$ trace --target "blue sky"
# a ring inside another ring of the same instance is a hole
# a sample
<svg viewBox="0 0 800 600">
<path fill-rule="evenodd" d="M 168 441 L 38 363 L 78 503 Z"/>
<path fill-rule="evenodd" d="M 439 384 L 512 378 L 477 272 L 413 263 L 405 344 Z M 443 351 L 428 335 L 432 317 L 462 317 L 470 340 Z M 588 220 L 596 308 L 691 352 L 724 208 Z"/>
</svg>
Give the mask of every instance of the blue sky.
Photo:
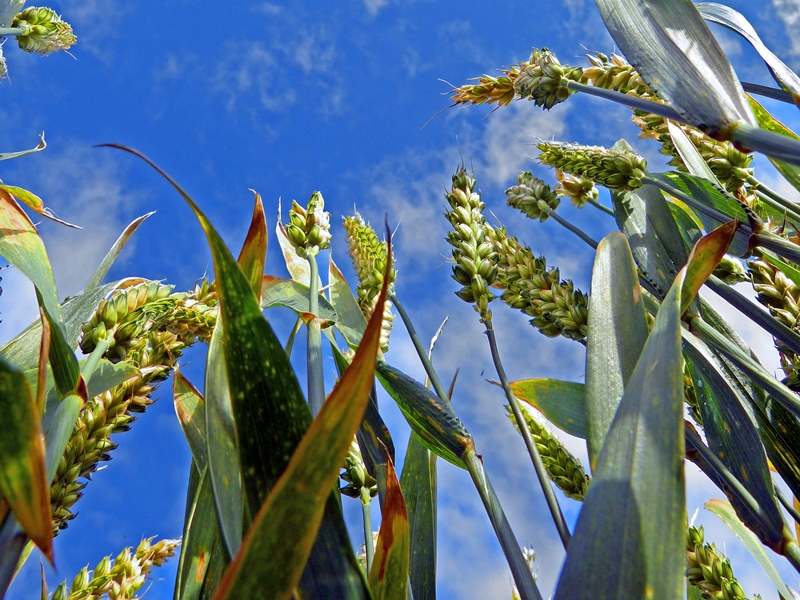
<svg viewBox="0 0 800 600">
<path fill-rule="evenodd" d="M 528 58 L 531 47 L 548 46 L 565 62 L 582 65 L 586 50 L 614 50 L 592 2 L 371 0 L 330 3 L 290 2 L 242 2 L 222 12 L 219 3 L 168 1 L 153 4 L 121 0 L 76 0 L 52 6 L 72 24 L 79 39 L 71 57 L 62 53 L 45 58 L 22 54 L 11 39 L 4 47 L 11 79 L 0 84 L 0 152 L 35 146 L 39 132 L 47 133 L 47 151 L 2 164 L 2 180 L 37 192 L 60 217 L 85 227 L 79 232 L 44 222 L 41 226 L 62 296 L 82 290 L 108 247 L 131 219 L 156 209 L 117 262 L 110 277 L 138 276 L 163 280 L 185 291 L 211 267 L 201 230 L 181 199 L 143 164 L 115 150 L 91 148 L 95 144 L 116 141 L 148 154 L 191 193 L 235 250 L 242 242 L 252 208 L 251 187 L 262 195 L 272 232 L 279 198 L 305 203 L 313 191 L 321 189 L 335 224 L 355 207 L 372 223 L 398 225 L 395 247 L 399 273 L 397 289 L 423 338 L 431 336 L 448 313 L 451 318 L 437 349 L 436 362 L 445 381 L 461 368 L 453 404 L 474 436 L 521 544 L 535 547 L 540 587 L 549 595 L 564 557 L 522 444 L 506 419 L 499 391 L 484 381 L 494 375 L 482 330 L 472 309 L 456 298 L 450 274 L 442 192 L 463 155 L 472 165 L 488 208 L 515 234 L 588 292 L 593 252 L 553 223 L 527 222 L 505 206 L 503 191 L 524 168 L 553 183 L 553 175 L 533 161 L 537 138 L 610 145 L 623 136 L 656 166 L 660 160 L 655 144 L 637 139 L 627 109 L 580 95 L 546 113 L 525 102 L 492 113 L 485 107 L 445 111 L 449 86 Z M 145 536 L 178 537 L 181 531 L 190 456 L 176 421 L 167 382 L 160 390 L 161 399 L 122 436 L 111 463 L 95 476 L 76 508 L 81 513 L 56 540 L 57 575 L 49 571 L 50 586 Z M 468 475 L 440 462 L 439 594 L 441 598 L 509 599 L 510 576 Z M 493 315 L 510 378 L 549 377 L 581 381 L 584 365 L 583 347 L 567 340 L 548 340 L 531 328 L 523 315 L 496 306 Z M 795 69 L 800 68 L 799 0 L 729 3 L 750 19 L 766 43 Z M 764 577 L 724 527 L 701 509 L 703 500 L 721 494 L 690 474 L 689 513 L 698 508 L 709 538 L 729 553 L 746 591 L 774 598 Z M 8 340 L 34 317 L 31 290 L 20 275 L 3 271 L 0 340 Z M 720 38 L 743 79 L 767 84 L 767 70 L 749 47 L 723 31 Z M 615 227 L 612 219 L 565 205 L 558 211 L 598 239 Z M 407 337 L 397 329 L 387 360 L 421 379 L 423 375 Z M 171 598 L 177 558 L 153 574 L 147 598 Z M 381 404 L 401 457 L 409 434 L 402 418 L 386 397 Z M 10 598 L 26 598 L 38 584 L 38 557 L 33 557 L 11 590 Z M 184 373 L 201 386 L 204 355 L 201 347 L 186 353 Z M 335 225 L 332 255 L 345 272 L 351 273 L 341 228 Z M 294 319 L 285 312 L 266 313 L 284 340 Z M 286 276 L 274 238 L 268 254 L 267 273 Z M 768 104 L 790 127 L 798 128 L 796 109 Z M 751 338 L 766 364 L 777 364 L 768 340 Z M 358 503 L 344 500 L 358 540 Z M 564 510 L 573 521 L 579 506 L 565 498 Z M 773 174 L 763 176 L 772 187 L 788 192 Z M 788 583 L 796 588 L 796 575 L 783 568 Z M 572 450 L 583 453 L 581 441 L 570 440 Z"/>
</svg>

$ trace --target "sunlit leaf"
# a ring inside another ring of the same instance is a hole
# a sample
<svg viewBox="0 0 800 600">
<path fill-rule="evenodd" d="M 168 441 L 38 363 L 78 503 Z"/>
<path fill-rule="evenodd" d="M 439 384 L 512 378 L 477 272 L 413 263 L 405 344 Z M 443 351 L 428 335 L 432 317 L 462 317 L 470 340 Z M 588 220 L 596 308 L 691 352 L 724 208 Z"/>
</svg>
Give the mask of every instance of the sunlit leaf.
<svg viewBox="0 0 800 600">
<path fill-rule="evenodd" d="M 20 526 L 42 551 L 51 563 L 53 562 L 52 545 L 52 531 L 49 482 L 46 477 L 45 454 L 39 418 L 40 414 L 24 374 L 0 356 L 0 412 L 3 416 L 0 427 L 0 497 L 5 498 Z"/>
<path fill-rule="evenodd" d="M 205 410 L 206 438 L 208 462 L 208 474 L 211 480 L 222 533 L 228 552 L 232 557 L 239 550 L 244 533 L 243 514 L 244 504 L 239 450 L 237 448 L 234 415 L 223 351 L 223 321 L 218 320 L 209 343 L 205 376 Z"/>
<path fill-rule="evenodd" d="M 410 535 L 409 518 L 404 497 L 400 487 L 392 461 L 388 460 L 388 469 L 386 499 L 382 511 L 382 519 L 372 565 L 369 575 L 370 588 L 375 600 L 406 600 L 409 577 L 411 540 Z"/>
<path fill-rule="evenodd" d="M 748 97 L 752 109 L 756 117 L 760 128 L 800 141 L 800 137 L 782 123 L 776 119 L 759 103 L 751 97 Z M 781 174 L 795 189 L 800 190 L 800 166 L 768 157 L 770 161 Z"/>
<path fill-rule="evenodd" d="M 65 302 L 61 307 L 66 341 L 70 347 L 75 348 L 81 331 L 81 325 L 90 319 L 100 302 L 104 298 L 112 291 L 129 283 L 138 283 L 144 281 L 138 278 L 131 278 L 106 284 L 81 293 Z M 20 368 L 27 369 L 35 368 L 38 362 L 41 333 L 41 321 L 37 320 L 4 346 L 0 351 L 3 355 Z"/>
<path fill-rule="evenodd" d="M 62 220 L 57 217 L 47 208 L 39 197 L 29 191 L 19 187 L 2 184 L 0 184 L 0 191 L 4 192 L 3 200 L 7 199 L 6 195 L 10 195 L 24 203 L 38 214 L 43 216 L 51 220 L 71 228 L 82 229 L 82 228 Z"/>
<path fill-rule="evenodd" d="M 585 384 L 550 379 L 531 379 L 511 382 L 511 388 L 515 396 L 539 410 L 552 424 L 568 434 L 584 439 L 587 435 L 587 423 L 585 393 Z"/>
<path fill-rule="evenodd" d="M 20 7 L 24 4 L 24 0 L 6 0 L 0 4 L 0 27 L 4 27 L 8 25 L 10 21 L 20 10 L 15 7 Z M 21 157 L 38 152 L 46 148 L 47 145 L 44 138 L 44 132 L 40 136 L 40 142 L 33 148 L 21 151 L 6 153 L 0 153 L 0 161 Z"/>
<path fill-rule="evenodd" d="M 309 312 L 309 290 L 308 286 L 291 279 L 286 279 L 264 274 L 262 279 L 261 296 L 261 307 L 265 309 L 274 306 L 285 306 L 302 315 L 308 315 L 309 319 L 313 317 Z M 318 309 L 318 317 L 322 320 L 335 322 L 338 318 L 334 309 L 324 297 L 320 295 Z"/>
<path fill-rule="evenodd" d="M 620 233 L 611 233 L 602 240 L 597 249 L 592 279 L 592 293 L 590 298 L 586 361 L 586 392 L 587 440 L 590 462 L 594 468 L 627 383 L 633 372 L 645 343 L 648 331 L 643 302 L 636 269 L 626 237 Z"/>
<path fill-rule="evenodd" d="M 336 326 L 351 346 L 356 347 L 360 341 L 366 326 L 366 321 L 349 286 L 340 270 L 331 258 L 329 262 L 329 293 L 330 301 L 337 315 L 337 321 Z"/>
<path fill-rule="evenodd" d="M 648 85 L 689 123 L 712 135 L 727 133 L 732 125 L 738 121 L 755 124 L 744 93 L 732 66 L 706 24 L 690 2 L 682 1 L 667 2 L 662 0 L 595 0 L 610 34 L 625 56 Z"/>
<path fill-rule="evenodd" d="M 699 290 L 717 266 L 725 254 L 734 237 L 738 224 L 735 220 L 719 227 L 699 240 L 692 249 L 687 265 L 686 277 L 682 288 L 681 311 L 685 312 Z"/>
<path fill-rule="evenodd" d="M 174 374 L 173 395 L 176 412 L 193 455 L 192 470 L 193 484 L 189 488 L 181 554 L 174 596 L 176 600 L 197 600 L 203 596 L 203 591 L 209 583 L 206 578 L 210 564 L 216 555 L 220 561 L 226 558 L 218 522 L 213 489 L 207 460 L 204 398 L 177 369 Z M 216 576 L 213 570 L 211 576 Z"/>
<path fill-rule="evenodd" d="M 411 427 L 426 447 L 442 458 L 459 467 L 465 468 L 464 457 L 469 452 L 474 452 L 474 443 L 471 436 L 455 413 L 427 388 L 412 378 L 382 361 L 377 362 L 376 373 L 384 388 L 395 401 Z"/>
<path fill-rule="evenodd" d="M 233 412 L 241 471 L 246 520 L 256 514 L 283 473 L 311 421 L 311 415 L 283 348 L 262 313 L 257 299 L 246 277 L 216 231 L 200 209 L 178 184 L 144 156 L 128 148 L 112 145 L 142 158 L 168 180 L 190 206 L 205 232 L 214 262 L 222 328 L 221 358 L 226 372 Z M 368 593 L 345 530 L 340 508 L 331 495 L 332 502 L 322 502 L 320 509 L 325 511 L 322 522 L 308 523 L 313 548 L 308 563 L 291 564 L 292 573 L 296 569 L 303 574 L 299 584 L 303 595 L 310 597 L 340 596 L 362 598 Z M 212 404 L 206 384 L 206 404 Z M 207 425 L 211 439 L 211 419 L 207 417 Z M 332 481 L 325 491 L 330 496 L 333 485 Z M 282 564 L 282 573 L 289 573 Z M 313 541 L 319 527 L 319 537 Z"/>
<path fill-rule="evenodd" d="M 199 392 L 176 366 L 173 376 L 173 401 L 178 419 L 188 443 L 198 472 L 204 473 L 208 463 L 205 405 L 205 400 Z"/>
<path fill-rule="evenodd" d="M 268 239 L 265 216 L 260 195 L 252 189 L 255 196 L 254 209 L 249 229 L 237 262 L 247 276 L 253 290 L 258 295 L 261 290 L 261 279 L 263 275 L 266 258 Z"/>
<path fill-rule="evenodd" d="M 682 270 L 662 304 L 635 369 L 625 387 L 624 394 L 596 464 L 593 481 L 585 500 L 555 594 L 556 599 L 665 598 L 681 598 L 684 591 L 685 537 L 683 383 L 681 345 L 680 302 L 683 274 Z M 617 376 L 618 367 L 613 366 L 610 375 Z"/>
<path fill-rule="evenodd" d="M 55 281 L 44 245 L 35 227 L 29 218 L 5 190 L 0 189 L 0 230 L 3 234 L 0 238 L 0 254 L 30 280 L 38 290 L 48 311 L 56 321 L 61 321 L 61 308 L 59 304 Z M 25 368 L 33 367 L 35 363 L 26 365 L 16 362 L 18 366 Z"/>
<path fill-rule="evenodd" d="M 720 499 L 712 499 L 705 502 L 705 508 L 719 517 L 740 540 L 766 573 L 780 595 L 784 598 L 788 599 L 793 597 L 783 582 L 774 565 L 756 536 L 739 520 L 730 503 Z"/>
<path fill-rule="evenodd" d="M 283 474 L 257 515 L 240 551 L 229 569 L 217 593 L 217 599 L 234 598 L 290 598 L 299 581 L 302 570 L 323 515 L 324 508 L 364 411 L 371 390 L 381 331 L 382 307 L 386 297 L 389 278 L 386 277 L 376 308 L 355 356 L 299 444 Z M 388 261 L 391 269 L 391 254 Z"/>
<path fill-rule="evenodd" d="M 730 7 L 715 3 L 700 2 L 695 4 L 695 6 L 704 19 L 717 23 L 739 34 L 749 42 L 765 62 L 776 81 L 780 84 L 781 88 L 789 92 L 798 106 L 800 106 L 800 78 L 771 51 L 765 46 L 752 26 L 743 15 Z"/>
</svg>

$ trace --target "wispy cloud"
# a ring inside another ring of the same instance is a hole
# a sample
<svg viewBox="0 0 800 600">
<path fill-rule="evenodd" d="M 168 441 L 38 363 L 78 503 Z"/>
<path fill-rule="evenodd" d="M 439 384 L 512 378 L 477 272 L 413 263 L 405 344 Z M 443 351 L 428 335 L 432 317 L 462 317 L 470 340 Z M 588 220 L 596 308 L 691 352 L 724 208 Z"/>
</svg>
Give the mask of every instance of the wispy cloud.
<svg viewBox="0 0 800 600">
<path fill-rule="evenodd" d="M 119 162 L 108 153 L 104 153 L 79 143 L 65 143 L 57 150 L 49 150 L 35 157 L 37 164 L 35 186 L 31 185 L 31 190 L 42 198 L 46 204 L 63 219 L 81 226 L 83 230 L 70 229 L 45 221 L 39 225 L 53 269 L 61 297 L 71 295 L 84 288 L 107 251 L 127 223 L 136 203 L 136 196 L 125 189 L 124 174 Z"/>
<path fill-rule="evenodd" d="M 569 109 L 569 105 L 560 105 L 548 113 L 528 102 L 516 102 L 487 116 L 485 132 L 483 136 L 483 148 L 482 161 L 485 166 L 485 178 L 498 185 L 505 185 L 510 183 L 524 166 L 531 163 L 531 157 L 539 153 L 535 147 L 537 141 L 557 138 L 563 134 L 566 128 L 565 122 Z"/>
<path fill-rule="evenodd" d="M 786 32 L 788 35 L 788 40 L 791 45 L 791 53 L 796 56 L 800 54 L 800 40 L 796 34 L 797 29 L 800 24 L 800 0 L 774 0 L 772 2 L 778 17 L 783 24 Z"/>
<path fill-rule="evenodd" d="M 321 77 L 331 72 L 336 58 L 336 45 L 334 36 L 323 27 L 311 29 L 297 22 L 296 18 L 279 9 L 266 12 L 274 21 L 266 27 L 268 42 L 247 39 L 229 43 L 212 71 L 212 89 L 225 99 L 228 110 L 245 110 L 259 112 L 253 108 L 253 98 L 257 101 L 257 107 L 271 111 L 283 111 L 296 102 L 305 89 L 312 87 L 323 100 L 320 104 L 325 111 L 338 112 L 342 103 L 342 93 L 331 80 L 336 78 Z"/>
<path fill-rule="evenodd" d="M 71 24 L 77 35 L 79 44 L 76 48 L 76 52 L 87 51 L 105 63 L 110 64 L 114 61 L 115 54 L 107 42 L 109 36 L 120 30 L 120 26 L 129 10 L 124 3 L 118 0 L 75 0 L 69 3 L 67 11 L 63 15 L 64 19 Z"/>
<path fill-rule="evenodd" d="M 389 4 L 389 0 L 364 0 L 364 5 L 367 11 L 370 15 L 375 16 L 383 8 Z"/>
</svg>

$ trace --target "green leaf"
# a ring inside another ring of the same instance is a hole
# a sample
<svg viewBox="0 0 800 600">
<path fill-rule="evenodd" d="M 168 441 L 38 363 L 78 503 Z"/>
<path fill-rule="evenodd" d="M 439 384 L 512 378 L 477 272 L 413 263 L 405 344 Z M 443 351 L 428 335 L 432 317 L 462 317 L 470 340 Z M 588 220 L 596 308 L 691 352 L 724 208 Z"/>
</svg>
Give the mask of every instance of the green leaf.
<svg viewBox="0 0 800 600">
<path fill-rule="evenodd" d="M 85 402 L 88 398 L 88 394 L 75 354 L 66 340 L 64 332 L 59 323 L 50 314 L 42 301 L 41 296 L 37 293 L 42 313 L 42 318 L 48 320 L 50 331 L 50 342 L 49 359 L 53 374 L 55 385 L 60 397 L 66 396 L 74 393 L 80 396 Z"/>
<path fill-rule="evenodd" d="M 131 378 L 140 371 L 126 362 L 112 363 L 105 359 L 101 359 L 98 363 L 93 375 L 88 384 L 87 397 L 92 399 Z M 46 430 L 50 424 L 59 400 L 55 387 L 52 370 L 48 365 L 45 374 L 43 390 L 46 400 L 42 422 L 42 427 Z M 24 373 L 32 390 L 37 389 L 38 369 L 28 369 Z M 86 364 L 88 359 L 78 362 L 81 367 Z"/>
<path fill-rule="evenodd" d="M 179 568 L 179 575 L 174 596 L 176 600 L 195 600 L 201 598 L 212 555 L 222 553 L 222 541 L 217 519 L 211 481 L 207 471 L 203 471 L 200 477 L 200 481 L 190 506 L 184 529 Z"/>
<path fill-rule="evenodd" d="M 255 196 L 254 209 L 249 229 L 237 262 L 247 276 L 252 288 L 256 294 L 260 293 L 262 284 L 261 280 L 264 273 L 268 241 L 265 216 L 260 195 L 252 189 Z"/>
<path fill-rule="evenodd" d="M 515 396 L 539 410 L 554 425 L 566 433 L 583 439 L 587 438 L 587 421 L 585 391 L 585 384 L 550 379 L 531 379 L 511 382 L 511 388 Z"/>
<path fill-rule="evenodd" d="M 772 548 L 782 539 L 782 522 L 780 512 L 778 508 L 763 446 L 754 422 L 748 410 L 752 401 L 738 384 L 731 368 L 723 361 L 717 358 L 702 342 L 687 335 L 684 340 L 684 352 L 700 379 L 699 385 L 694 385 L 708 445 L 728 469 L 757 501 L 768 522 L 753 514 L 747 503 L 738 497 L 734 491 L 724 485 L 723 491 L 730 496 L 743 520 Z"/>
<path fill-rule="evenodd" d="M 22 529 L 36 544 L 49 560 L 53 563 L 52 544 L 52 531 L 49 482 L 46 477 L 45 452 L 40 424 L 40 415 L 27 381 L 23 373 L 0 356 L 0 414 L 4 415 L 0 422 L 0 497 L 5 498 Z"/>
<path fill-rule="evenodd" d="M 756 536 L 739 520 L 730 503 L 720 499 L 712 499 L 705 502 L 704 507 L 719 517 L 742 542 L 770 579 L 778 592 L 784 598 L 793 598 L 791 594 L 782 580 L 775 567 Z"/>
<path fill-rule="evenodd" d="M 586 390 L 587 442 L 590 460 L 593 470 L 627 383 L 633 373 L 648 334 L 648 330 L 638 277 L 629 246 L 625 236 L 619 233 L 611 233 L 602 240 L 598 246 L 593 270 L 589 312 L 592 316 L 589 321 L 586 360 Z"/>
<path fill-rule="evenodd" d="M 688 260 L 686 276 L 682 289 L 681 308 L 681 315 L 685 312 L 700 289 L 722 259 L 733 239 L 738 225 L 737 221 L 733 221 L 719 227 L 699 240 L 693 248 Z"/>
<path fill-rule="evenodd" d="M 61 313 L 55 281 L 44 245 L 33 223 L 6 191 L 0 189 L 0 230 L 3 234 L 0 238 L 0 254 L 32 282 L 39 292 L 48 311 L 57 321 L 61 321 Z M 15 362 L 21 368 L 33 367 L 36 363 L 25 365 Z"/>
<path fill-rule="evenodd" d="M 366 319 L 361 311 L 353 294 L 342 273 L 331 258 L 329 262 L 329 293 L 330 301 L 337 315 L 336 326 L 351 347 L 356 348 L 366 327 Z"/>
<path fill-rule="evenodd" d="M 640 0 L 595 0 L 610 34 L 625 56 L 649 87 L 679 113 L 686 122 L 715 137 L 729 133 L 735 122 L 756 123 L 732 66 L 702 18 L 692 4 L 686 1 Z"/>
<path fill-rule="evenodd" d="M 388 459 L 388 469 L 386 498 L 382 511 L 382 519 L 375 551 L 375 555 L 369 575 L 370 588 L 376 600 L 406 600 L 409 580 L 411 542 L 409 519 L 405 500 L 391 459 Z"/>
<path fill-rule="evenodd" d="M 326 503 L 330 503 L 330 491 L 337 480 L 340 469 L 362 417 L 370 394 L 381 332 L 383 307 L 390 278 L 386 277 L 376 308 L 350 367 L 345 371 L 295 451 L 282 477 L 272 490 L 255 519 L 240 551 L 226 574 L 217 594 L 219 600 L 230 598 L 290 598 L 299 582 L 303 566 L 310 552 Z M 387 268 L 392 268 L 390 253 Z"/>
<path fill-rule="evenodd" d="M 686 167 L 689 173 L 695 176 L 704 178 L 721 187 L 721 184 L 718 179 L 702 156 L 681 127 L 668 119 L 666 122 L 670 138 L 681 160 Z"/>
<path fill-rule="evenodd" d="M 653 177 L 674 187 L 698 201 L 722 213 L 728 217 L 725 221 L 737 219 L 742 223 L 749 223 L 748 214 L 740 203 L 723 188 L 719 187 L 706 179 L 678 171 L 671 171 L 666 173 L 653 174 Z M 740 231 L 736 236 L 731 248 L 731 253 L 740 256 L 748 254 L 749 242 L 747 235 Z M 700 217 L 705 225 L 706 230 L 711 230 L 724 223 L 701 213 Z"/>
<path fill-rule="evenodd" d="M 759 103 L 750 96 L 749 101 L 755 115 L 760 128 L 775 133 L 800 141 L 800 137 L 782 123 L 776 119 Z M 795 189 L 800 190 L 800 167 L 790 163 L 768 157 L 770 161 L 781 174 Z"/>
<path fill-rule="evenodd" d="M 205 400 L 199 392 L 180 371 L 176 365 L 173 375 L 173 400 L 177 416 L 192 453 L 193 460 L 198 472 L 205 474 L 208 463 L 207 439 L 206 430 Z"/>
<path fill-rule="evenodd" d="M 37 213 L 51 220 L 71 228 L 82 229 L 82 228 L 62 220 L 54 216 L 50 209 L 46 208 L 40 198 L 31 192 L 20 187 L 0 184 L 0 192 L 2 192 L 4 198 L 11 196 L 21 201 Z"/>
<path fill-rule="evenodd" d="M 167 179 L 193 210 L 205 233 L 212 253 L 219 295 L 220 319 L 223 324 L 220 356 L 226 372 L 233 412 L 244 494 L 245 517 L 256 515 L 272 489 L 284 473 L 311 420 L 310 412 L 283 348 L 265 318 L 248 280 L 216 231 L 200 209 L 178 184 L 144 156 L 131 149 L 116 145 L 110 145 L 140 157 Z M 324 503 L 319 508 L 326 511 L 321 525 L 308 521 L 303 527 L 310 527 L 312 543 L 318 527 L 320 532 L 305 570 L 305 557 L 301 563 L 281 564 L 282 574 L 297 571 L 304 574 L 300 582 L 301 594 L 307 597 L 366 597 L 368 593 L 345 530 L 340 508 L 336 503 Z M 211 398 L 206 385 L 206 404 L 211 405 Z M 298 516 L 300 512 L 289 516 L 282 526 Z M 329 494 L 334 485 L 332 480 L 324 493 Z M 285 540 L 295 537 L 284 535 L 280 542 L 285 545 Z M 211 439 L 211 419 L 206 417 Z M 270 593 L 268 587 L 260 592 Z"/>
<path fill-rule="evenodd" d="M 205 416 L 208 468 L 223 537 L 229 555 L 233 556 L 239 550 L 244 533 L 243 510 L 244 505 L 239 451 L 237 448 L 234 415 L 229 388 L 223 348 L 223 321 L 218 320 L 211 338 L 206 361 L 205 384 Z"/>
<path fill-rule="evenodd" d="M 778 269 L 789 279 L 800 288 L 800 270 L 794 264 L 789 262 L 767 250 L 761 250 L 763 258 Z"/>
<path fill-rule="evenodd" d="M 680 300 L 684 274 L 682 270 L 661 306 L 635 369 L 625 387 L 624 394 L 596 464 L 593 480 L 583 506 L 556 591 L 555 598 L 603 600 L 613 598 L 681 598 L 684 592 L 685 537 L 683 384 L 681 345 Z M 618 377 L 617 367 L 613 365 L 608 376 Z"/>
<path fill-rule="evenodd" d="M 378 361 L 376 371 L 379 380 L 384 388 L 395 401 L 411 427 L 426 447 L 437 455 L 458 467 L 465 468 L 464 457 L 469 452 L 474 452 L 474 441 L 455 413 L 427 388 L 412 378 L 382 361 Z"/>
<path fill-rule="evenodd" d="M 308 286 L 291 279 L 286 279 L 264 274 L 262 279 L 261 296 L 261 307 L 265 309 L 274 306 L 285 306 L 300 314 L 307 314 L 309 310 L 309 290 Z M 336 312 L 324 296 L 320 295 L 319 300 L 318 315 L 321 320 L 334 321 L 338 318 Z"/>
<path fill-rule="evenodd" d="M 106 254 L 103 260 L 90 281 L 85 291 L 91 290 L 99 286 L 105 277 L 121 251 L 129 240 L 144 221 L 156 212 L 153 211 L 141 216 L 130 223 L 124 230 Z"/>
<path fill-rule="evenodd" d="M 68 345 L 73 348 L 77 346 L 77 342 L 81 331 L 81 325 L 90 319 L 102 299 L 106 297 L 109 293 L 127 282 L 140 280 L 134 278 L 110 283 L 79 294 L 65 302 L 61 307 L 66 340 Z M 36 320 L 22 332 L 0 349 L 1 354 L 22 369 L 29 369 L 37 367 L 39 355 L 39 344 L 41 337 L 41 320 Z"/>
<path fill-rule="evenodd" d="M 800 78 L 773 53 L 765 46 L 754 29 L 744 16 L 732 8 L 715 3 L 702 2 L 694 5 L 703 18 L 721 25 L 737 33 L 746 39 L 758 53 L 767 65 L 774 78 L 782 88 L 790 93 L 795 103 L 800 107 Z"/>
<path fill-rule="evenodd" d="M 410 436 L 399 486 L 404 492 L 410 524 L 411 540 L 410 584 L 414 600 L 436 600 L 436 547 L 437 525 L 437 477 L 436 464 L 437 456 L 429 451 L 412 430 Z"/>
</svg>

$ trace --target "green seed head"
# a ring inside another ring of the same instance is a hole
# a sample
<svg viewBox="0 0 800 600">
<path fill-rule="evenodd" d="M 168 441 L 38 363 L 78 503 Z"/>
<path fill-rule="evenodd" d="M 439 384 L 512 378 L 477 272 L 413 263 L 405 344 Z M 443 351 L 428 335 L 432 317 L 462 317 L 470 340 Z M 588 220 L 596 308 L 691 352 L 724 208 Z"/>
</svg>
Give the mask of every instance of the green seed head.
<svg viewBox="0 0 800 600">
<path fill-rule="evenodd" d="M 487 227 L 482 211 L 485 205 L 481 200 L 480 195 L 474 191 L 475 181 L 462 166 L 452 178 L 453 184 L 451 191 L 445 195 L 451 210 L 445 215 L 455 230 L 448 233 L 447 240 L 453 247 L 452 255 L 454 260 L 453 277 L 463 287 L 456 293 L 459 298 L 474 304 L 483 321 L 492 318 L 487 306 L 495 297 L 488 288 L 497 279 L 497 254 L 490 240 L 487 240 Z"/>
<path fill-rule="evenodd" d="M 559 198 L 545 182 L 532 176 L 531 172 L 526 171 L 518 173 L 517 185 L 511 187 L 506 190 L 507 201 L 508 205 L 519 210 L 529 218 L 536 219 L 542 222 L 549 218 L 551 212 L 557 208 L 560 203 Z"/>
<path fill-rule="evenodd" d="M 302 207 L 294 200 L 289 215 L 289 223 L 286 228 L 287 236 L 300 257 L 316 256 L 322 250 L 329 248 L 331 236 L 330 231 L 330 213 L 324 211 L 324 200 L 320 192 L 314 192 L 311 197 L 306 208 Z"/>
<path fill-rule="evenodd" d="M 539 161 L 567 173 L 588 179 L 611 190 L 634 190 L 642 185 L 641 179 L 646 175 L 646 161 L 640 156 L 631 152 L 612 150 L 607 148 L 557 142 L 542 142 L 537 146 L 540 150 Z"/>
<path fill-rule="evenodd" d="M 567 87 L 568 81 L 581 81 L 582 69 L 561 65 L 555 55 L 546 48 L 533 49 L 527 65 L 521 69 L 519 76 L 514 80 L 514 88 L 520 97 L 527 98 L 534 101 L 535 105 L 540 106 L 547 110 L 564 101 L 574 93 Z"/>
<path fill-rule="evenodd" d="M 20 48 L 27 52 L 33 52 L 46 55 L 56 51 L 67 49 L 76 43 L 76 37 L 73 33 L 70 25 L 62 20 L 52 9 L 44 7 L 30 7 L 15 16 L 10 25 L 13 28 L 21 28 L 25 31 L 16 37 Z"/>
</svg>

